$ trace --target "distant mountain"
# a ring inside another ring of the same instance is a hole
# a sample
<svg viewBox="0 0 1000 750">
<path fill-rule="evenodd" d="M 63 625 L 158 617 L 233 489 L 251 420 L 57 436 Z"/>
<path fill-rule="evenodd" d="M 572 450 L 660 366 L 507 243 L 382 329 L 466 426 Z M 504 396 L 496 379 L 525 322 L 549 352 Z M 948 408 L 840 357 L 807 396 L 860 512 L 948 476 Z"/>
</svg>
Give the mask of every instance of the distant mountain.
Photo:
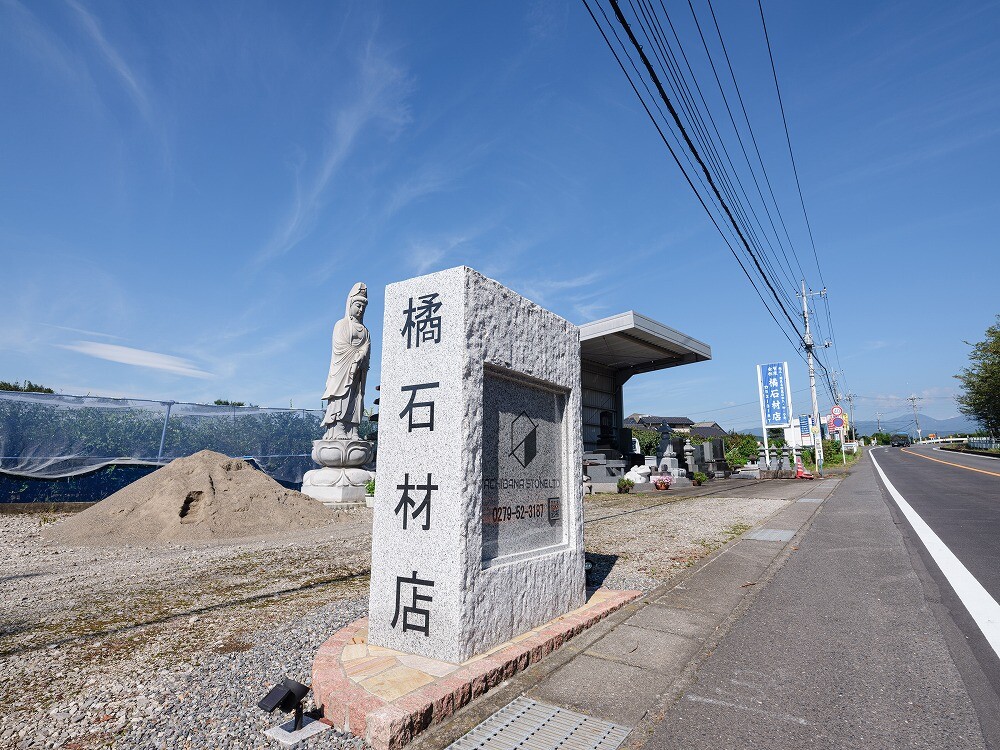
<svg viewBox="0 0 1000 750">
<path fill-rule="evenodd" d="M 941 420 L 917 413 L 922 433 L 925 436 L 931 433 L 941 436 L 959 433 L 975 432 L 980 429 L 978 424 L 961 415 Z M 910 418 L 900 417 L 881 421 L 881 425 L 884 432 L 910 434 L 916 437 L 917 431 L 912 415 Z M 870 435 L 877 431 L 878 423 L 874 420 L 859 420 L 855 426 L 860 435 Z M 762 428 L 758 425 L 753 427 L 737 428 L 737 432 L 746 432 L 762 437 Z"/>
</svg>

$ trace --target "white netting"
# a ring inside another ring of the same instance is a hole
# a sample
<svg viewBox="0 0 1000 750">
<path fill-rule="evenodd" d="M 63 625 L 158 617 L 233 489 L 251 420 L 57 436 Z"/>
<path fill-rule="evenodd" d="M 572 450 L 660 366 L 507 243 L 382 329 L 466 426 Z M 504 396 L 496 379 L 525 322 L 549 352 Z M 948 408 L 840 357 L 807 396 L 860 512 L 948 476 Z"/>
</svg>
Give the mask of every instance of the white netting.
<svg viewBox="0 0 1000 750">
<path fill-rule="evenodd" d="M 172 402 L 0 391 L 0 474 L 37 479 L 49 479 L 82 475 L 109 465 L 156 465 L 206 449 L 241 458 L 252 458 L 257 465 L 279 481 L 300 482 L 304 472 L 315 467 L 309 456 L 313 441 L 322 437 L 321 410 L 221 406 Z M 362 437 L 369 437 L 375 426 L 367 421 L 361 425 Z"/>
</svg>

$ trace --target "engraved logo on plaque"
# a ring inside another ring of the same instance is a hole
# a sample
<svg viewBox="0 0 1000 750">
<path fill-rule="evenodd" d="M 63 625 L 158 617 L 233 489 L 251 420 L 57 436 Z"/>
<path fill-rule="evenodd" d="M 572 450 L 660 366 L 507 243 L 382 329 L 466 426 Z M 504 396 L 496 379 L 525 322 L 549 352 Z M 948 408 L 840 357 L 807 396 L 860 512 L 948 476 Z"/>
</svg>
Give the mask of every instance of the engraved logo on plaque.
<svg viewBox="0 0 1000 750">
<path fill-rule="evenodd" d="M 525 469 L 537 455 L 537 425 L 523 410 L 511 425 L 511 447 L 509 455 L 514 457 Z"/>
<path fill-rule="evenodd" d="M 483 560 L 486 566 L 496 561 L 513 562 L 519 556 L 523 558 L 538 550 L 554 548 L 565 542 L 564 516 L 561 505 L 563 500 L 563 438 L 567 393 L 510 377 L 498 376 L 486 369 L 483 384 L 482 500 Z"/>
</svg>

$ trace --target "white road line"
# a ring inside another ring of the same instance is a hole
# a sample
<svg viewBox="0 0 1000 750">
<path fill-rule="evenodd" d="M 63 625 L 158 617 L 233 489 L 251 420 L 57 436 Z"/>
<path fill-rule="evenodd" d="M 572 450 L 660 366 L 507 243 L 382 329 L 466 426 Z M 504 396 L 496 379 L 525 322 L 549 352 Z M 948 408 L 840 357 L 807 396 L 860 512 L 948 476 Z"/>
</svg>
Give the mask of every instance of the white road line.
<svg viewBox="0 0 1000 750">
<path fill-rule="evenodd" d="M 1000 656 L 1000 605 L 969 571 L 936 534 L 923 520 L 896 489 L 890 481 L 875 459 L 873 453 L 871 457 L 874 465 L 890 494 L 960 599 L 995 652 Z"/>
</svg>

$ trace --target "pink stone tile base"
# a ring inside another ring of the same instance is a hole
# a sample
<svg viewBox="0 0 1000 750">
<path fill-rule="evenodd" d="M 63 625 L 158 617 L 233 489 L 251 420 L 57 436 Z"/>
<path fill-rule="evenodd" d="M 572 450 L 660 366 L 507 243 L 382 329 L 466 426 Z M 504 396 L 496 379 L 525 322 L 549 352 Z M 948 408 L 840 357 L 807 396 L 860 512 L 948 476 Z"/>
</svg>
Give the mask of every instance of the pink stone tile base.
<svg viewBox="0 0 1000 750">
<path fill-rule="evenodd" d="M 614 591 L 599 589 L 591 594 L 586 604 L 461 664 L 419 658 L 367 644 L 367 618 L 359 620 L 341 630 L 322 644 L 314 660 L 312 674 L 313 698 L 322 706 L 325 723 L 364 739 L 376 750 L 399 750 L 420 732 L 443 719 L 558 648 L 570 639 L 642 594 L 638 591 Z"/>
</svg>

